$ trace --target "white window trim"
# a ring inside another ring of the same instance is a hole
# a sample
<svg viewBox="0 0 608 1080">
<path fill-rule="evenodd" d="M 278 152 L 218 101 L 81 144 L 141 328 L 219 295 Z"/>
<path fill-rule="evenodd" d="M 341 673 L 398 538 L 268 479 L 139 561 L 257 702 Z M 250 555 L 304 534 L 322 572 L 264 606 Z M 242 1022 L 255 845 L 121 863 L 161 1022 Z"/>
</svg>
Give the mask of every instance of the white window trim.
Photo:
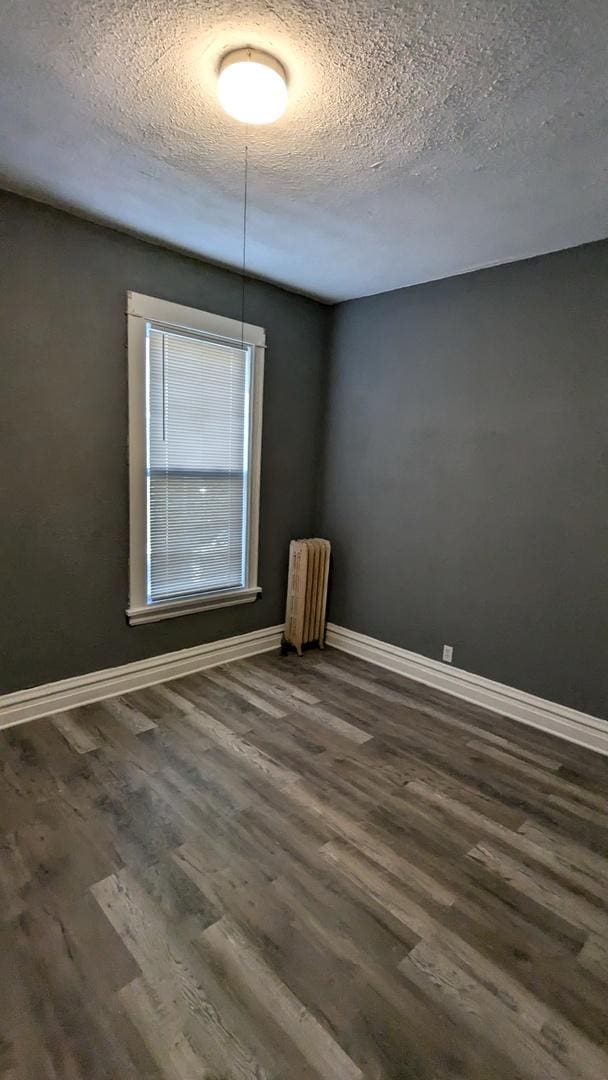
<svg viewBox="0 0 608 1080">
<path fill-rule="evenodd" d="M 192 613 L 253 602 L 261 591 L 258 581 L 259 512 L 265 329 L 253 325 L 129 291 L 127 295 L 128 341 L 129 422 L 130 524 L 130 592 L 127 616 L 131 625 L 167 619 Z M 153 603 L 147 603 L 146 580 L 147 563 L 146 552 L 146 322 L 152 322 L 179 329 L 193 330 L 252 348 L 251 383 L 251 413 L 249 459 L 249 508 L 246 585 L 238 589 L 209 591 L 189 598 Z"/>
</svg>

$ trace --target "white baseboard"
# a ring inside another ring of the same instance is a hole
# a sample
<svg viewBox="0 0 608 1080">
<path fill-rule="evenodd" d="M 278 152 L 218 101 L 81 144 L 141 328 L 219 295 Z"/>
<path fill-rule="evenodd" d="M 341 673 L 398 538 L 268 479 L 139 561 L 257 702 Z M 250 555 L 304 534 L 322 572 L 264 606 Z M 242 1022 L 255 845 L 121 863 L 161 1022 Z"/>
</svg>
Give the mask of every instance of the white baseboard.
<svg viewBox="0 0 608 1080">
<path fill-rule="evenodd" d="M 0 729 L 60 711 L 132 691 L 230 661 L 269 651 L 279 647 L 283 630 L 283 624 L 206 644 L 67 679 L 0 696 Z"/>
<path fill-rule="evenodd" d="M 350 630 L 328 623 L 326 641 L 331 646 L 507 717 L 537 728 L 608 756 L 608 722 L 601 719 L 535 696 L 480 676 Z"/>
<path fill-rule="evenodd" d="M 331 646 L 485 708 L 601 753 L 608 755 L 608 721 L 586 714 L 353 631 L 328 623 L 326 641 Z M 278 625 L 238 636 L 31 688 L 0 696 L 0 729 L 60 711 L 125 693 L 230 661 L 279 648 L 284 626 Z"/>
</svg>

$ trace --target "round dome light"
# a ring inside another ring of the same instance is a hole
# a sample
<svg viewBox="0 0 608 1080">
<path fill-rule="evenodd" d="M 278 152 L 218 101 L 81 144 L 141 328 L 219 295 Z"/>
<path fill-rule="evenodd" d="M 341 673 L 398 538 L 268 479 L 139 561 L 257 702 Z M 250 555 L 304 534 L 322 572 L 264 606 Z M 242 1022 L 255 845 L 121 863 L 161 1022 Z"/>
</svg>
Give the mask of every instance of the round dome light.
<svg viewBox="0 0 608 1080">
<path fill-rule="evenodd" d="M 285 70 L 275 58 L 263 52 L 250 48 L 243 48 L 227 54 L 221 63 L 218 81 L 218 97 L 223 108 L 232 117 L 246 124 L 268 124 L 277 120 L 284 112 L 287 101 L 287 83 Z"/>
</svg>

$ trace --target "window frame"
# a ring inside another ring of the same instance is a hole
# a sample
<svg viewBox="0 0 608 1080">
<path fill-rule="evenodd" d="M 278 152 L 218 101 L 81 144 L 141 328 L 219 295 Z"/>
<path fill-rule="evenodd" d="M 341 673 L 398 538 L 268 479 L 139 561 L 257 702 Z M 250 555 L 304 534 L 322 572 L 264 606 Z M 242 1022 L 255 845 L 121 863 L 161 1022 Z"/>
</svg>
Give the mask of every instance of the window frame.
<svg viewBox="0 0 608 1080">
<path fill-rule="evenodd" d="M 136 625 L 255 601 L 261 592 L 258 580 L 259 520 L 263 386 L 265 347 L 265 330 L 257 326 L 160 299 L 129 291 L 127 297 L 128 349 L 129 464 L 130 530 L 129 553 L 129 605 L 126 611 L 129 624 Z M 186 330 L 251 350 L 251 366 L 249 407 L 250 413 L 248 459 L 248 516 L 245 584 L 241 587 L 227 590 L 208 590 L 188 597 L 150 603 L 147 596 L 148 553 L 147 548 L 146 418 L 147 396 L 147 362 L 146 327 L 148 323 L 174 330 Z"/>
</svg>

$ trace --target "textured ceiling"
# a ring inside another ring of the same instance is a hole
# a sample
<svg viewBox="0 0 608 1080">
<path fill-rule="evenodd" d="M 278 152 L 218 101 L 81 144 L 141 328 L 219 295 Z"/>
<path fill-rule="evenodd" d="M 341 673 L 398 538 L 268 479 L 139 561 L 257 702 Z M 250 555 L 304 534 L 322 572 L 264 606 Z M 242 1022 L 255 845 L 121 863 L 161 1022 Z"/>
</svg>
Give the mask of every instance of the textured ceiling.
<svg viewBox="0 0 608 1080">
<path fill-rule="evenodd" d="M 215 73 L 220 56 L 229 48 L 253 43 L 274 52 L 288 68 L 291 94 L 287 113 L 274 127 L 255 129 L 250 138 L 250 222 L 248 264 L 254 273 L 330 300 L 376 292 L 585 242 L 608 235 L 608 135 L 607 84 L 608 2 L 602 0 L 260 0 L 3 0 L 0 12 L 0 184 L 231 265 L 240 263 L 244 129 L 221 112 L 215 100 Z"/>
</svg>

